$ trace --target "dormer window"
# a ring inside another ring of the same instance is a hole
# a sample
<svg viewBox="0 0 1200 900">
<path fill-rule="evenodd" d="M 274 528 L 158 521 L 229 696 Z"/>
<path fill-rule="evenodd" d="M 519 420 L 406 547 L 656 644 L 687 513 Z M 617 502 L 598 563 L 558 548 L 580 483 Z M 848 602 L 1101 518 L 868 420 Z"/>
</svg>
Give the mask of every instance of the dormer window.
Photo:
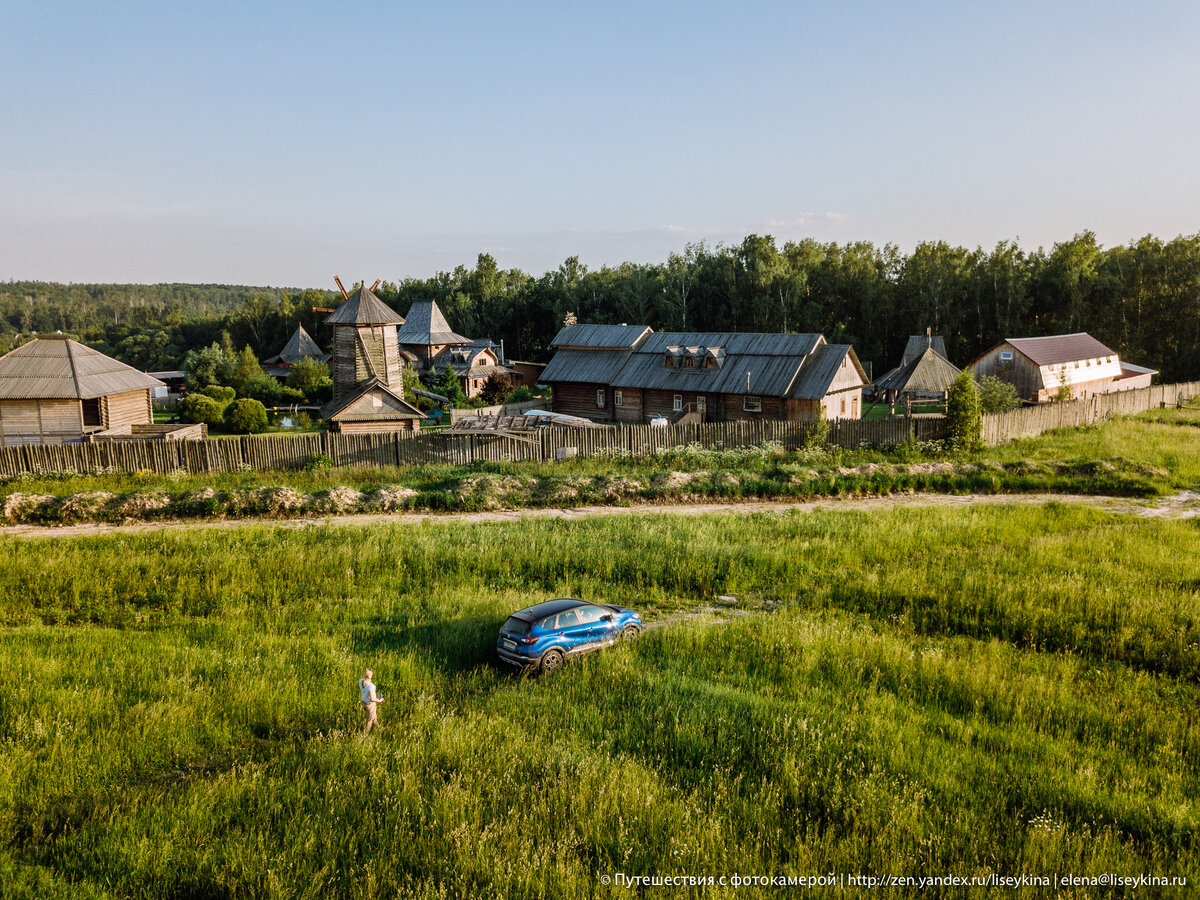
<svg viewBox="0 0 1200 900">
<path fill-rule="evenodd" d="M 688 356 L 684 357 L 683 364 L 685 368 L 695 368 L 695 358 L 689 354 Z"/>
<path fill-rule="evenodd" d="M 710 369 L 718 369 L 718 360 L 714 355 L 708 354 L 705 359 L 705 368 Z"/>
<path fill-rule="evenodd" d="M 704 367 L 707 369 L 720 369 L 724 354 L 722 348 L 718 347 L 707 347 L 703 354 L 704 358 Z"/>
</svg>

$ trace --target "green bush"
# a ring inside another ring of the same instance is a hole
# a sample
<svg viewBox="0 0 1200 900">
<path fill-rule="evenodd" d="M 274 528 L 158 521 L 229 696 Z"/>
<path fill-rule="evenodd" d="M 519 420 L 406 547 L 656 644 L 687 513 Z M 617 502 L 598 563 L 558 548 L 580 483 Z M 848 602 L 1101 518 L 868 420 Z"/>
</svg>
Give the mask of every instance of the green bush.
<svg viewBox="0 0 1200 900">
<path fill-rule="evenodd" d="M 327 384 L 332 385 L 329 368 L 327 364 L 311 357 L 304 357 L 296 362 L 289 370 L 287 380 L 288 386 L 299 391 L 305 396 L 314 396 L 323 390 Z"/>
<path fill-rule="evenodd" d="M 516 403 L 523 402 L 534 399 L 534 395 L 531 389 L 527 386 L 520 386 L 511 392 L 505 400 L 506 403 Z"/>
<path fill-rule="evenodd" d="M 210 385 L 203 388 L 199 393 L 212 398 L 223 407 L 236 398 L 236 391 L 231 387 L 221 385 Z"/>
<path fill-rule="evenodd" d="M 953 382 L 948 393 L 946 409 L 947 438 L 955 450 L 975 450 L 982 447 L 982 419 L 980 409 L 980 397 L 972 374 L 964 370 Z"/>
<path fill-rule="evenodd" d="M 267 413 L 262 403 L 255 399 L 243 398 L 230 403 L 225 412 L 224 421 L 231 431 L 241 434 L 252 434 L 262 432 L 267 426 Z"/>
<path fill-rule="evenodd" d="M 506 397 L 511 393 L 512 384 L 507 376 L 496 374 L 490 374 L 483 385 L 481 396 L 486 405 L 497 404 L 504 402 Z"/>
<path fill-rule="evenodd" d="M 243 397 L 254 399 L 266 405 L 275 405 L 282 397 L 283 387 L 271 376 L 264 374 L 257 374 L 247 377 L 243 383 L 241 393 Z"/>
<path fill-rule="evenodd" d="M 211 425 L 221 421 L 224 405 L 203 393 L 195 393 L 184 396 L 177 405 L 177 412 L 181 421 L 192 423 L 201 423 Z"/>
<path fill-rule="evenodd" d="M 1005 412 L 1019 407 L 1021 402 L 1015 386 L 994 376 L 989 375 L 982 378 L 978 384 L 978 390 L 981 412 L 986 413 Z"/>
</svg>

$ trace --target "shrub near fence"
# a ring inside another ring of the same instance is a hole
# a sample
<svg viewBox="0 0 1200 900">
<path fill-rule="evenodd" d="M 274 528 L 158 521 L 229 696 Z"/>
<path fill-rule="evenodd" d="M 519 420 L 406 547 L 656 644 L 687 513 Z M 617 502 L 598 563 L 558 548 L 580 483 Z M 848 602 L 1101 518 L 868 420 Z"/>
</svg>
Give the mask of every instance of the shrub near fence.
<svg viewBox="0 0 1200 900">
<path fill-rule="evenodd" d="M 482 461 L 541 460 L 608 455 L 650 456 L 659 450 L 695 443 L 707 448 L 744 448 L 774 441 L 791 450 L 802 444 L 809 424 L 768 420 L 659 426 L 627 425 L 596 429 L 548 428 L 521 440 L 493 436 L 397 433 L 348 435 L 330 433 L 256 436 L 217 440 L 84 443 L 45 446 L 35 445 L 0 449 L 0 477 L 15 477 L 23 474 L 88 473 L 100 470 L 209 473 L 300 468 L 319 455 L 327 456 L 334 466 L 397 466 L 433 463 L 462 465 Z M 1136 413 L 1163 405 L 1173 406 L 1200 394 L 1200 382 L 1149 388 L 984 416 L 983 438 L 990 445 L 1056 428 L 1086 425 L 1112 415 Z M 909 440 L 930 441 L 944 437 L 943 418 L 837 420 L 830 423 L 829 443 L 850 449 L 864 444 L 886 446 Z"/>
</svg>

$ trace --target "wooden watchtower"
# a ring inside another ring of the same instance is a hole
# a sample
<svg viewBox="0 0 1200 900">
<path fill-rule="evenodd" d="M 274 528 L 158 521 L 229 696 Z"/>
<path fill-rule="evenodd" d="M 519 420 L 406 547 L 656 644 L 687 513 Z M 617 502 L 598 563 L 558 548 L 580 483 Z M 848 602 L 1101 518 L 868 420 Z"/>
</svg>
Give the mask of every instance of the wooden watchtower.
<svg viewBox="0 0 1200 900">
<path fill-rule="evenodd" d="M 333 327 L 332 379 L 334 383 L 333 403 L 352 394 L 361 383 L 374 379 L 399 392 L 402 386 L 402 371 L 404 360 L 397 342 L 397 326 L 403 324 L 404 319 L 372 293 L 379 281 L 369 290 L 364 283 L 353 295 L 348 295 L 339 279 L 336 280 L 345 300 L 325 321 Z"/>
</svg>

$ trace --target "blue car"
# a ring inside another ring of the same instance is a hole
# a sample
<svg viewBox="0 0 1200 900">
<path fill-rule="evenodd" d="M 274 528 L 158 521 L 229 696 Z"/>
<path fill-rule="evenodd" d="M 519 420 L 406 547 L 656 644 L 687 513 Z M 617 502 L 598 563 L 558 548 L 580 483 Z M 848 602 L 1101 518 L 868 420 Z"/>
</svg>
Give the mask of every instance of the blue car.
<svg viewBox="0 0 1200 900">
<path fill-rule="evenodd" d="M 575 599 L 555 599 L 521 610 L 510 615 L 500 630 L 496 651 L 503 662 L 525 669 L 546 673 L 555 671 L 569 658 L 637 637 L 644 628 L 640 615 L 633 610 L 619 605 L 591 603 Z"/>
</svg>

